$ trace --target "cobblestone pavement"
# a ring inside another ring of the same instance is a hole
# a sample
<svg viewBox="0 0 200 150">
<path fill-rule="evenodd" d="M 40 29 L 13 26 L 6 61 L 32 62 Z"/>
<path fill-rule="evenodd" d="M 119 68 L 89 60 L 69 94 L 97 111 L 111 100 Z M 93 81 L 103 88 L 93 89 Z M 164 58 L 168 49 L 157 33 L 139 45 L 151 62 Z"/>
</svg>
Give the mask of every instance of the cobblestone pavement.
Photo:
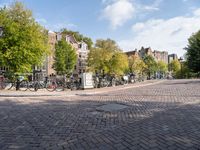
<svg viewBox="0 0 200 150">
<path fill-rule="evenodd" d="M 15 149 L 34 150 L 60 150 L 64 149 L 85 150 L 116 150 L 121 150 L 125 149 L 134 150 L 164 149 L 175 150 L 181 149 L 190 150 L 200 150 L 200 80 L 169 80 L 161 83 L 142 87 L 124 89 L 115 91 L 110 91 L 106 93 L 78 95 L 71 97 L 63 96 L 19 97 L 0 97 L 0 150 Z M 129 106 L 121 110 L 115 111 L 100 111 L 96 108 L 106 104 L 121 104 Z"/>
</svg>

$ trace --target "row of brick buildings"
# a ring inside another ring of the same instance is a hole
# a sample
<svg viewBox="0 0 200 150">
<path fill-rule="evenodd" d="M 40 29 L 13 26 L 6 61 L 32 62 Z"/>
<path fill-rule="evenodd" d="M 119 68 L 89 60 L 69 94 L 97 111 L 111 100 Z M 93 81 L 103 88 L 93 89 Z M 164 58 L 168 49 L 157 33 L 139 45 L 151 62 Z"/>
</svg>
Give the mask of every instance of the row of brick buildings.
<svg viewBox="0 0 200 150">
<path fill-rule="evenodd" d="M 126 52 L 126 53 L 128 57 L 133 56 L 140 56 L 138 57 L 142 58 L 146 55 L 150 55 L 154 57 L 156 61 L 162 61 L 166 63 L 167 64 L 171 62 L 173 60 L 178 58 L 176 54 L 170 54 L 169 56 L 167 51 L 159 51 L 155 50 L 153 51 L 150 47 L 146 48 L 143 47 L 139 50 L 135 49 L 134 51 L 130 51 Z"/>
<path fill-rule="evenodd" d="M 87 58 L 89 50 L 88 51 L 88 46 L 84 41 L 78 42 L 73 35 L 66 35 L 63 37 L 62 33 L 49 31 L 48 34 L 48 40 L 50 47 L 51 51 L 51 55 L 47 56 L 45 62 L 44 60 L 44 64 L 42 68 L 35 68 L 37 69 L 41 69 L 43 73 L 44 76 L 54 74 L 56 74 L 55 70 L 53 68 L 54 58 L 55 48 L 55 44 L 60 40 L 63 38 L 70 44 L 72 45 L 72 46 L 76 51 L 78 57 L 77 62 L 75 66 L 73 74 L 76 76 L 80 75 L 80 74 L 85 72 L 87 68 Z"/>
<path fill-rule="evenodd" d="M 46 59 L 45 59 L 42 67 L 37 67 L 34 69 L 38 70 L 42 70 L 43 76 L 51 75 L 52 74 L 56 74 L 55 70 L 53 68 L 54 58 L 55 48 L 55 44 L 60 40 L 63 38 L 67 41 L 66 42 L 70 43 L 72 46 L 76 51 L 78 57 L 77 62 L 75 66 L 73 74 L 75 75 L 73 76 L 78 76 L 82 73 L 86 72 L 87 66 L 87 59 L 89 51 L 88 46 L 85 42 L 81 41 L 82 42 L 79 42 L 75 39 L 73 35 L 66 35 L 63 37 L 62 33 L 49 31 L 48 34 L 48 42 L 50 46 L 51 51 L 51 55 L 47 56 Z M 139 50 L 135 49 L 134 51 L 129 51 L 125 53 L 129 56 L 138 56 L 141 58 L 142 58 L 146 55 L 150 55 L 154 57 L 156 61 L 162 61 L 166 63 L 167 64 L 171 62 L 172 60 L 177 59 L 177 55 L 175 54 L 168 55 L 168 52 L 166 51 L 160 51 L 154 50 L 154 51 L 149 47 L 150 48 L 145 48 L 143 47 Z M 0 67 L 0 71 L 4 71 L 8 68 L 4 67 Z"/>
</svg>

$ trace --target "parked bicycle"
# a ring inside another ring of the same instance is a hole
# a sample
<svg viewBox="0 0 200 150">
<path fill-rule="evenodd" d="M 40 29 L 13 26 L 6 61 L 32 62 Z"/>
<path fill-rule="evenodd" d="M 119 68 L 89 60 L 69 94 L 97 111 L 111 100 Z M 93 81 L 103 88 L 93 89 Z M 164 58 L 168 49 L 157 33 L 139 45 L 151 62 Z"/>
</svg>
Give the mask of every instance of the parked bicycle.
<svg viewBox="0 0 200 150">
<path fill-rule="evenodd" d="M 15 90 L 26 91 L 28 88 L 28 82 L 26 76 L 22 75 L 8 73 L 8 74 L 5 73 L 2 77 L 1 75 L 0 84 L 1 82 L 0 87 L 0 89 Z"/>
<path fill-rule="evenodd" d="M 75 86 L 72 84 L 74 83 L 68 80 L 67 79 L 64 75 L 63 77 L 60 77 L 56 78 L 56 82 L 57 86 L 56 87 L 56 91 L 64 91 L 65 89 L 69 89 L 73 90 L 73 86 Z"/>
<path fill-rule="evenodd" d="M 45 77 L 44 81 L 43 79 L 43 75 L 42 77 L 41 71 L 34 71 L 33 76 L 29 76 L 29 82 L 28 87 L 30 91 L 38 91 L 38 89 L 45 89 L 51 92 L 55 90 L 57 86 L 56 82 L 55 77 Z"/>
</svg>

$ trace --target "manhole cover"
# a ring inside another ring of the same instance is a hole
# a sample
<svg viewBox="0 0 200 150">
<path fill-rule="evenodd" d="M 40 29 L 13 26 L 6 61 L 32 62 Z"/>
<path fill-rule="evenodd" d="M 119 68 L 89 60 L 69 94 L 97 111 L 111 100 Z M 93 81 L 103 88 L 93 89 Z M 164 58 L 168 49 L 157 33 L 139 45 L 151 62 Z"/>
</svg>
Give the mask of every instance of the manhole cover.
<svg viewBox="0 0 200 150">
<path fill-rule="evenodd" d="M 121 110 L 127 108 L 128 106 L 121 104 L 105 104 L 107 105 L 103 105 L 101 106 L 96 108 L 96 110 L 101 111 L 108 111 L 109 112 Z"/>
</svg>

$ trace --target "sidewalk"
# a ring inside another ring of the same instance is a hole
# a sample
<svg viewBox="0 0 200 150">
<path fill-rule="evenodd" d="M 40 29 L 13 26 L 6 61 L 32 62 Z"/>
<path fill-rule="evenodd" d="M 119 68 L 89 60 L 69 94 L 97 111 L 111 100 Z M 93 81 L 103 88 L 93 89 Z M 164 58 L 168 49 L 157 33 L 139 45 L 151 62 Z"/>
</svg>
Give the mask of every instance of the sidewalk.
<svg viewBox="0 0 200 150">
<path fill-rule="evenodd" d="M 125 89 L 141 87 L 150 85 L 155 84 L 161 83 L 162 82 L 166 80 L 147 80 L 143 82 L 139 82 L 131 84 L 118 86 L 113 87 L 97 88 L 93 89 L 79 90 L 72 91 L 68 89 L 64 91 L 60 92 L 55 91 L 51 92 L 48 91 L 43 89 L 36 92 L 28 91 L 30 90 L 24 91 L 14 91 L 4 90 L 0 90 L 0 97 L 32 97 L 49 96 L 61 96 L 68 97 L 80 95 L 93 95 L 110 92 L 115 91 L 125 90 Z"/>
</svg>

